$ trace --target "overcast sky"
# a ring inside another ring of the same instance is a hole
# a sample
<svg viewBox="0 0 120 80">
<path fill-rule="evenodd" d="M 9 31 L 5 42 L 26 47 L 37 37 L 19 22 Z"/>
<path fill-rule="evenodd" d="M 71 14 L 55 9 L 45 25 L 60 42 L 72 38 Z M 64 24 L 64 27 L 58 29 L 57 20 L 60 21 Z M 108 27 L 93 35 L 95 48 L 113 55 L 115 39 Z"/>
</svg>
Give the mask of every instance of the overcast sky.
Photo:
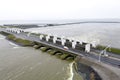
<svg viewBox="0 0 120 80">
<path fill-rule="evenodd" d="M 0 0 L 0 20 L 45 20 L 66 19 L 82 19 L 104 18 L 120 18 L 120 0 Z"/>
</svg>

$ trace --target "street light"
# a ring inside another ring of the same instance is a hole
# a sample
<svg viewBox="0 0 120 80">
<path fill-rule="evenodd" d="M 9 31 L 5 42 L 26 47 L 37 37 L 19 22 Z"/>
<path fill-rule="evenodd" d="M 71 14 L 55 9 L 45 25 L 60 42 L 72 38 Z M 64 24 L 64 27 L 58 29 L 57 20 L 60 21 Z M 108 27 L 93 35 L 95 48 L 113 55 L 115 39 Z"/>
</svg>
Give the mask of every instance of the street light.
<svg viewBox="0 0 120 80">
<path fill-rule="evenodd" d="M 103 51 L 101 51 L 99 55 L 99 62 L 101 62 L 101 56 L 103 53 Z"/>
<path fill-rule="evenodd" d="M 31 33 L 30 31 L 27 35 L 29 37 Z"/>
<path fill-rule="evenodd" d="M 108 45 L 105 49 L 100 52 L 99 57 L 99 62 L 101 62 L 101 56 L 102 54 L 106 56 L 107 58 L 108 54 L 107 55 L 106 51 L 109 47 L 110 50 L 110 45 Z"/>
</svg>

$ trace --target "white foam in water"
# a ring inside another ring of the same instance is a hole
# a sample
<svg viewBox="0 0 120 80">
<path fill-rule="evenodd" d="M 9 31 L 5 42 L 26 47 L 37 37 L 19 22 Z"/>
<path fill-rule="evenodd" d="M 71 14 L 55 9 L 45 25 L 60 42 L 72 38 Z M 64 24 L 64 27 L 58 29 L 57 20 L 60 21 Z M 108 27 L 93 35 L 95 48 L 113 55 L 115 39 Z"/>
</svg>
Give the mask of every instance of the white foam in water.
<svg viewBox="0 0 120 80">
<path fill-rule="evenodd" d="M 5 37 L 1 35 L 0 34 L 0 39 L 5 39 Z"/>
<path fill-rule="evenodd" d="M 21 47 L 13 47 L 14 49 L 19 48 Z"/>
<path fill-rule="evenodd" d="M 11 42 L 9 42 L 10 45 L 14 46 L 13 49 L 19 48 L 21 47 Z"/>
<path fill-rule="evenodd" d="M 9 44 L 15 46 L 19 46 L 11 42 L 9 42 Z"/>
<path fill-rule="evenodd" d="M 74 73 L 73 72 L 73 63 L 75 62 L 73 62 L 69 64 L 69 74 L 68 72 L 69 76 L 67 80 L 73 80 Z"/>
<path fill-rule="evenodd" d="M 0 39 L 4 39 L 5 38 L 0 38 Z"/>
</svg>

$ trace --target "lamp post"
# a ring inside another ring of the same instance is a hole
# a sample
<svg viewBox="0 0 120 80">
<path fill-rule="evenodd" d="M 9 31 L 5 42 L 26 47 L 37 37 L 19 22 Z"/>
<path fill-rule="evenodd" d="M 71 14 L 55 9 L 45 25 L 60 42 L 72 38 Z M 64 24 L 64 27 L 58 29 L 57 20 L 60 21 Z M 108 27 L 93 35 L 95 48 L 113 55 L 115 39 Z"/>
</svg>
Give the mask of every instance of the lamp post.
<svg viewBox="0 0 120 80">
<path fill-rule="evenodd" d="M 107 58 L 108 54 L 106 52 L 107 49 L 111 47 L 110 46 L 109 44 L 105 49 L 100 52 L 99 57 L 99 62 L 101 62 L 101 55 L 104 54 Z"/>
<path fill-rule="evenodd" d="M 103 51 L 101 51 L 99 55 L 99 62 L 101 62 L 101 56 L 103 53 Z"/>
<path fill-rule="evenodd" d="M 26 35 L 29 37 L 31 33 L 30 32 Z"/>
</svg>

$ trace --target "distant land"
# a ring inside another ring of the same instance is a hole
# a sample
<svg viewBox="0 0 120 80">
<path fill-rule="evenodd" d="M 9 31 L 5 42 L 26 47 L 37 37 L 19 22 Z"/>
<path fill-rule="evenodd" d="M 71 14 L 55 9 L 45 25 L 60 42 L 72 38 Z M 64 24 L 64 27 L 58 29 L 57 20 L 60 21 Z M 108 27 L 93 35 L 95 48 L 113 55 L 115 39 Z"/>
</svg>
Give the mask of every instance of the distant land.
<svg viewBox="0 0 120 80">
<path fill-rule="evenodd" d="M 1 25 L 6 24 L 61 24 L 68 23 L 81 22 L 97 22 L 95 21 L 100 22 L 120 22 L 120 19 L 116 19 L 111 18 L 107 19 L 70 19 L 56 20 L 0 20 L 0 23 Z"/>
<path fill-rule="evenodd" d="M 43 27 L 54 26 L 67 25 L 76 24 L 91 23 L 120 23 L 120 19 L 79 19 L 81 20 L 75 19 L 77 20 L 73 19 L 69 20 L 65 19 L 67 20 L 2 20 L 0 21 L 0 25 L 7 26 L 13 26 L 22 28 L 26 28 L 39 27 Z"/>
</svg>

